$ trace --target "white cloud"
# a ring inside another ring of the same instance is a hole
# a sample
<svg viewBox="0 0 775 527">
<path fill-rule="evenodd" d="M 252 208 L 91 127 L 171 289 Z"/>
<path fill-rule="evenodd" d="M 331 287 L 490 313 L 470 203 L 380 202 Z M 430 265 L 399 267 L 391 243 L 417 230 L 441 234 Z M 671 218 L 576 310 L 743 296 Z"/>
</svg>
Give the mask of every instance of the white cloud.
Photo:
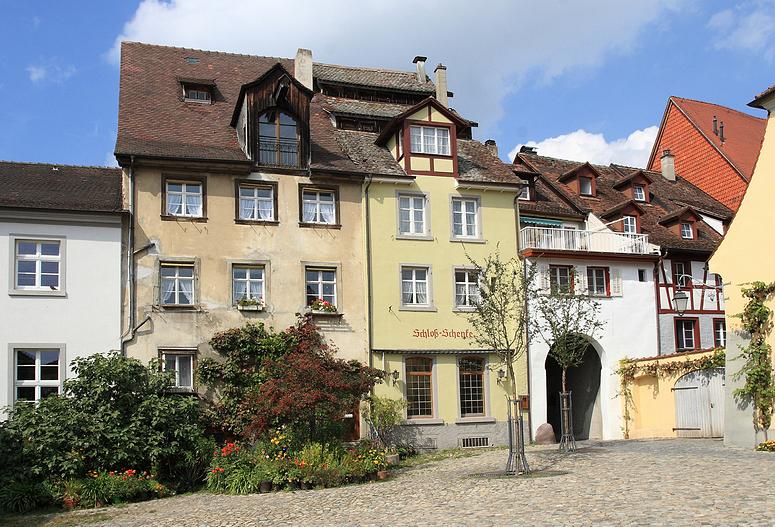
<svg viewBox="0 0 775 527">
<path fill-rule="evenodd" d="M 457 94 L 451 103 L 467 116 L 480 122 L 483 132 L 494 125 L 502 115 L 502 100 L 531 74 L 547 82 L 571 69 L 597 67 L 610 56 L 629 52 L 647 28 L 668 19 L 666 11 L 682 9 L 692 0 L 604 0 L 571 1 L 559 0 L 537 2 L 498 0 L 484 3 L 461 0 L 428 0 L 424 2 L 365 0 L 354 3 L 346 0 L 263 2 L 246 2 L 242 0 L 143 0 L 107 55 L 117 64 L 122 40 L 274 56 L 293 57 L 298 46 L 312 49 L 316 61 L 344 64 L 412 69 L 411 59 L 416 55 L 428 55 L 430 74 L 437 62 L 448 65 L 449 88 Z"/>
<path fill-rule="evenodd" d="M 658 126 L 651 126 L 644 129 L 635 131 L 624 137 L 608 142 L 602 134 L 588 132 L 582 129 L 566 134 L 544 139 L 540 141 L 528 141 L 525 146 L 537 147 L 539 154 L 548 156 L 577 161 L 588 161 L 592 163 L 605 165 L 613 163 L 636 167 L 645 167 L 658 131 Z M 512 160 L 522 145 L 519 145 L 509 153 L 509 160 Z"/>
<path fill-rule="evenodd" d="M 118 167 L 119 165 L 116 158 L 114 153 L 111 151 L 105 155 L 104 164 L 104 166 L 113 167 Z"/>
<path fill-rule="evenodd" d="M 57 58 L 51 58 L 40 61 L 35 64 L 31 64 L 26 68 L 29 78 L 32 83 L 37 84 L 47 81 L 57 83 L 61 83 L 73 76 L 76 72 L 76 68 L 71 65 L 61 66 Z"/>
<path fill-rule="evenodd" d="M 717 12 L 709 20 L 707 26 L 712 31 L 714 47 L 718 49 L 729 49 L 750 52 L 761 52 L 765 58 L 770 61 L 775 58 L 775 52 L 773 48 L 775 44 L 775 0 L 754 0 L 739 4 L 734 7 Z"/>
</svg>

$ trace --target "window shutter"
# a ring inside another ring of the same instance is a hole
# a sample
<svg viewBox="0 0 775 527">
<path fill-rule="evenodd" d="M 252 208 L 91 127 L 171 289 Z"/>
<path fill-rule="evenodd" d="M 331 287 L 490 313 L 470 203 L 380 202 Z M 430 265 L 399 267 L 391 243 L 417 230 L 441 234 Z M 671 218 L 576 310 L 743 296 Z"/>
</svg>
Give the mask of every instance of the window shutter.
<svg viewBox="0 0 775 527">
<path fill-rule="evenodd" d="M 539 275 L 540 293 L 548 294 L 550 290 L 549 266 L 544 263 L 537 263 L 537 271 Z"/>
<path fill-rule="evenodd" d="M 610 271 L 610 282 L 611 296 L 623 296 L 622 285 L 622 281 L 621 277 L 620 270 L 616 268 L 612 268 Z"/>
<path fill-rule="evenodd" d="M 575 292 L 579 294 L 585 295 L 589 294 L 588 288 L 587 271 L 586 267 L 575 267 L 573 271 L 575 275 Z"/>
</svg>

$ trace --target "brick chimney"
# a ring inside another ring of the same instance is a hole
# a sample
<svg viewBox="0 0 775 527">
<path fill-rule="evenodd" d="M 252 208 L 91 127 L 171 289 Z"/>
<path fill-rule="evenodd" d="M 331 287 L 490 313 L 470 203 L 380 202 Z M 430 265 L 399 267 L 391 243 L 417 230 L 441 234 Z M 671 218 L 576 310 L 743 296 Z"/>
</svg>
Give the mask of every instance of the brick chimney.
<svg viewBox="0 0 775 527">
<path fill-rule="evenodd" d="M 448 96 L 447 69 L 443 64 L 438 64 L 434 71 L 435 75 L 436 97 L 437 101 L 441 103 L 443 106 L 448 107 Z"/>
<path fill-rule="evenodd" d="M 413 62 L 416 66 L 416 75 L 418 82 L 425 83 L 428 78 L 425 69 L 425 62 L 427 61 L 427 57 L 421 56 L 416 56 L 413 60 Z"/>
<path fill-rule="evenodd" d="M 487 139 L 484 144 L 490 152 L 495 158 L 499 158 L 498 147 L 496 141 L 492 139 Z"/>
<path fill-rule="evenodd" d="M 675 158 L 669 149 L 665 149 L 661 157 L 661 172 L 663 177 L 671 181 L 676 181 L 675 164 Z"/>
<path fill-rule="evenodd" d="M 299 48 L 297 51 L 294 63 L 294 77 L 306 87 L 311 90 L 313 89 L 313 68 L 312 51 L 307 49 Z"/>
</svg>

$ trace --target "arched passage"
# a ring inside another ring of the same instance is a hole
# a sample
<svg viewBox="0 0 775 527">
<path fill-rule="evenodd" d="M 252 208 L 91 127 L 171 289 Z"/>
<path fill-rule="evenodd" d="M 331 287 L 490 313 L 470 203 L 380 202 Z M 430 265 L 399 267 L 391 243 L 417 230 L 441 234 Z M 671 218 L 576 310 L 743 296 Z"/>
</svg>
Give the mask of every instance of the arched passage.
<svg viewBox="0 0 775 527">
<path fill-rule="evenodd" d="M 575 439 L 580 440 L 602 438 L 602 419 L 600 395 L 601 371 L 601 362 L 600 357 L 594 346 L 590 343 L 585 351 L 582 363 L 579 367 L 569 368 L 567 374 L 567 382 L 568 388 L 572 393 L 573 415 L 573 426 Z M 547 421 L 552 425 L 558 440 L 560 435 L 560 393 L 562 389 L 562 369 L 550 355 L 545 362 L 546 375 Z"/>
</svg>

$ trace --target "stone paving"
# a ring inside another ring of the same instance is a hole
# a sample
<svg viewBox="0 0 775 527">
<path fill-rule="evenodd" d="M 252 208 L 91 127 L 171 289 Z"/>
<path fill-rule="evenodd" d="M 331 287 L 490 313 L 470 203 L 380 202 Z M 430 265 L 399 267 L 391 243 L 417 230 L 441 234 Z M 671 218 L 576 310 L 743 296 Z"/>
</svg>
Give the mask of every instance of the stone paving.
<svg viewBox="0 0 775 527">
<path fill-rule="evenodd" d="M 82 519 L 84 524 L 112 526 L 200 527 L 275 526 L 401 526 L 418 525 L 431 526 L 572 525 L 576 526 L 639 525 L 665 526 L 682 525 L 775 525 L 775 454 L 732 449 L 715 440 L 660 440 L 644 441 L 597 442 L 584 445 L 576 454 L 564 455 L 553 449 L 533 447 L 527 452 L 535 474 L 530 477 L 508 477 L 494 475 L 503 468 L 506 451 L 493 450 L 474 457 L 443 461 L 402 471 L 387 481 L 332 489 L 243 496 L 228 496 L 199 493 L 93 512 L 85 511 L 59 515 Z"/>
</svg>

